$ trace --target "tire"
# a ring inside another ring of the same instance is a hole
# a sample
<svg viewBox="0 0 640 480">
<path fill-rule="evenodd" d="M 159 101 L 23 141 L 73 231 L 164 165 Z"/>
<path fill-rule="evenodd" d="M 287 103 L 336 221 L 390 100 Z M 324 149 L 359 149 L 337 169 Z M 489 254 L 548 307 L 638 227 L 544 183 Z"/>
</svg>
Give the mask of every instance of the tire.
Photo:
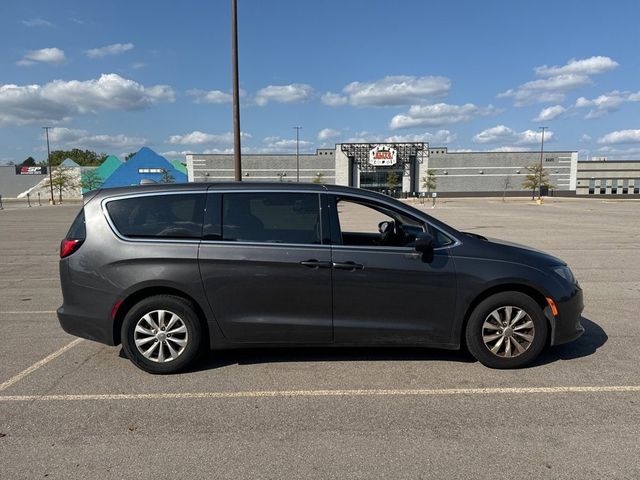
<svg viewBox="0 0 640 480">
<path fill-rule="evenodd" d="M 498 369 L 509 369 L 522 367 L 531 363 L 542 351 L 546 344 L 548 329 L 548 323 L 540 306 L 529 296 L 520 292 L 503 292 L 491 296 L 481 302 L 472 312 L 468 321 L 465 334 L 466 343 L 470 353 L 485 366 Z"/>
<path fill-rule="evenodd" d="M 192 363 L 199 353 L 202 342 L 202 326 L 191 302 L 180 297 L 169 295 L 157 295 L 142 300 L 133 306 L 127 313 L 124 319 L 121 330 L 122 345 L 128 357 L 135 366 L 149 373 L 156 374 L 169 374 L 179 372 Z"/>
</svg>

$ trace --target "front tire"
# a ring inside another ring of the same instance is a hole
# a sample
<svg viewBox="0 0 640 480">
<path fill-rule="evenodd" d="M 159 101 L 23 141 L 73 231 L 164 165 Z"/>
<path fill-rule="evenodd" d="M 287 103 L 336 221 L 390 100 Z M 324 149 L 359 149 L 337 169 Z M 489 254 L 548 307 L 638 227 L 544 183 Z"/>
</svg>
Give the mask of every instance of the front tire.
<svg viewBox="0 0 640 480">
<path fill-rule="evenodd" d="M 169 295 L 157 295 L 142 300 L 133 306 L 127 313 L 124 319 L 121 330 L 122 346 L 131 362 L 139 368 L 149 373 L 156 374 L 168 374 L 175 373 L 187 367 L 198 355 L 202 341 L 202 329 L 200 321 L 193 307 L 192 303 L 180 297 Z"/>
<path fill-rule="evenodd" d="M 491 368 L 504 369 L 518 368 L 528 365 L 542 352 L 546 343 L 548 328 L 548 324 L 540 306 L 529 296 L 520 292 L 503 292 L 491 296 L 481 302 L 472 312 L 468 322 L 465 335 L 468 349 L 473 356 L 484 365 Z"/>
</svg>

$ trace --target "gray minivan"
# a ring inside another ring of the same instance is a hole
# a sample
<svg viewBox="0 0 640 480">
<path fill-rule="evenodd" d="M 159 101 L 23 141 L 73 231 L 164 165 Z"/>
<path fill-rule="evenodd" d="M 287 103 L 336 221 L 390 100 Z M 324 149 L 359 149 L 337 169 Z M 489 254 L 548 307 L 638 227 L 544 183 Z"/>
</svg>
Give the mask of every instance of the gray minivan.
<svg viewBox="0 0 640 480">
<path fill-rule="evenodd" d="M 150 373 L 172 373 L 187 367 L 201 350 L 261 346 L 418 346 L 457 349 L 464 345 L 481 363 L 494 368 L 515 368 L 531 363 L 546 346 L 568 342 L 581 335 L 582 291 L 567 264 L 543 252 L 459 231 L 402 202 L 374 192 L 331 185 L 241 182 L 237 183 L 154 185 L 91 191 L 60 247 L 60 273 L 64 304 L 57 310 L 60 323 L 68 333 L 111 345 L 121 344 L 131 362 Z"/>
</svg>

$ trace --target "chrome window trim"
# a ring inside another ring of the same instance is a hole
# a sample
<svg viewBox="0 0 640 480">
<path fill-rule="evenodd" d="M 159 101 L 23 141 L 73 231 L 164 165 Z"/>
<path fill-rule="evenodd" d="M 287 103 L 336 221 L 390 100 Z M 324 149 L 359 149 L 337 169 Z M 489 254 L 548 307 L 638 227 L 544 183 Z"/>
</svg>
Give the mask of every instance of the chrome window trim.
<svg viewBox="0 0 640 480">
<path fill-rule="evenodd" d="M 106 197 L 101 200 L 101 209 L 106 220 L 115 235 L 123 241 L 141 243 L 152 243 L 156 242 L 169 243 L 206 244 L 256 246 L 301 247 L 310 247 L 315 248 L 319 247 L 367 249 L 382 250 L 395 250 L 402 249 L 408 251 L 415 251 L 410 247 L 396 247 L 352 246 L 325 244 L 300 244 L 257 242 L 237 242 L 217 240 L 189 239 L 164 239 L 160 237 L 143 237 L 139 238 L 127 237 L 120 233 L 113 222 L 106 207 L 109 202 L 122 199 L 151 196 L 191 194 L 224 193 L 308 193 L 320 195 L 329 195 L 350 197 L 376 203 L 381 203 L 389 208 L 398 210 L 415 219 L 414 214 L 401 207 L 390 205 L 383 200 L 371 198 L 367 196 L 349 192 L 339 192 L 327 190 L 307 189 L 287 189 L 269 188 L 249 189 L 215 188 L 209 187 L 205 189 L 172 191 L 168 190 L 162 190 L 150 192 L 139 192 L 125 193 Z M 442 232 L 455 241 L 450 245 L 434 248 L 434 251 L 454 248 L 462 244 L 460 240 L 447 232 Z M 440 229 L 427 220 L 420 220 L 436 230 L 441 231 Z M 322 219 L 322 202 L 320 196 L 320 210 L 321 234 L 323 230 Z"/>
</svg>

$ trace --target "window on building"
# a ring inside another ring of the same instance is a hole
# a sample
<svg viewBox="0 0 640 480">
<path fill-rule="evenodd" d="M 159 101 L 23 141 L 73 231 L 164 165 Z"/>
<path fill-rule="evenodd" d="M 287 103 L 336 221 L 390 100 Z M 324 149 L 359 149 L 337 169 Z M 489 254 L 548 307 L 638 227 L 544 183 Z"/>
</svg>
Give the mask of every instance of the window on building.
<svg viewBox="0 0 640 480">
<path fill-rule="evenodd" d="M 115 227 L 123 236 L 135 238 L 146 237 L 177 238 L 201 238 L 205 194 L 172 194 L 170 195 L 156 195 L 127 198 L 108 202 L 106 208 Z"/>
<path fill-rule="evenodd" d="M 223 218 L 222 236 L 224 241 L 235 241 L 269 243 L 321 244 L 319 197 L 316 193 L 273 193 L 236 193 L 224 194 L 222 202 Z"/>
</svg>

